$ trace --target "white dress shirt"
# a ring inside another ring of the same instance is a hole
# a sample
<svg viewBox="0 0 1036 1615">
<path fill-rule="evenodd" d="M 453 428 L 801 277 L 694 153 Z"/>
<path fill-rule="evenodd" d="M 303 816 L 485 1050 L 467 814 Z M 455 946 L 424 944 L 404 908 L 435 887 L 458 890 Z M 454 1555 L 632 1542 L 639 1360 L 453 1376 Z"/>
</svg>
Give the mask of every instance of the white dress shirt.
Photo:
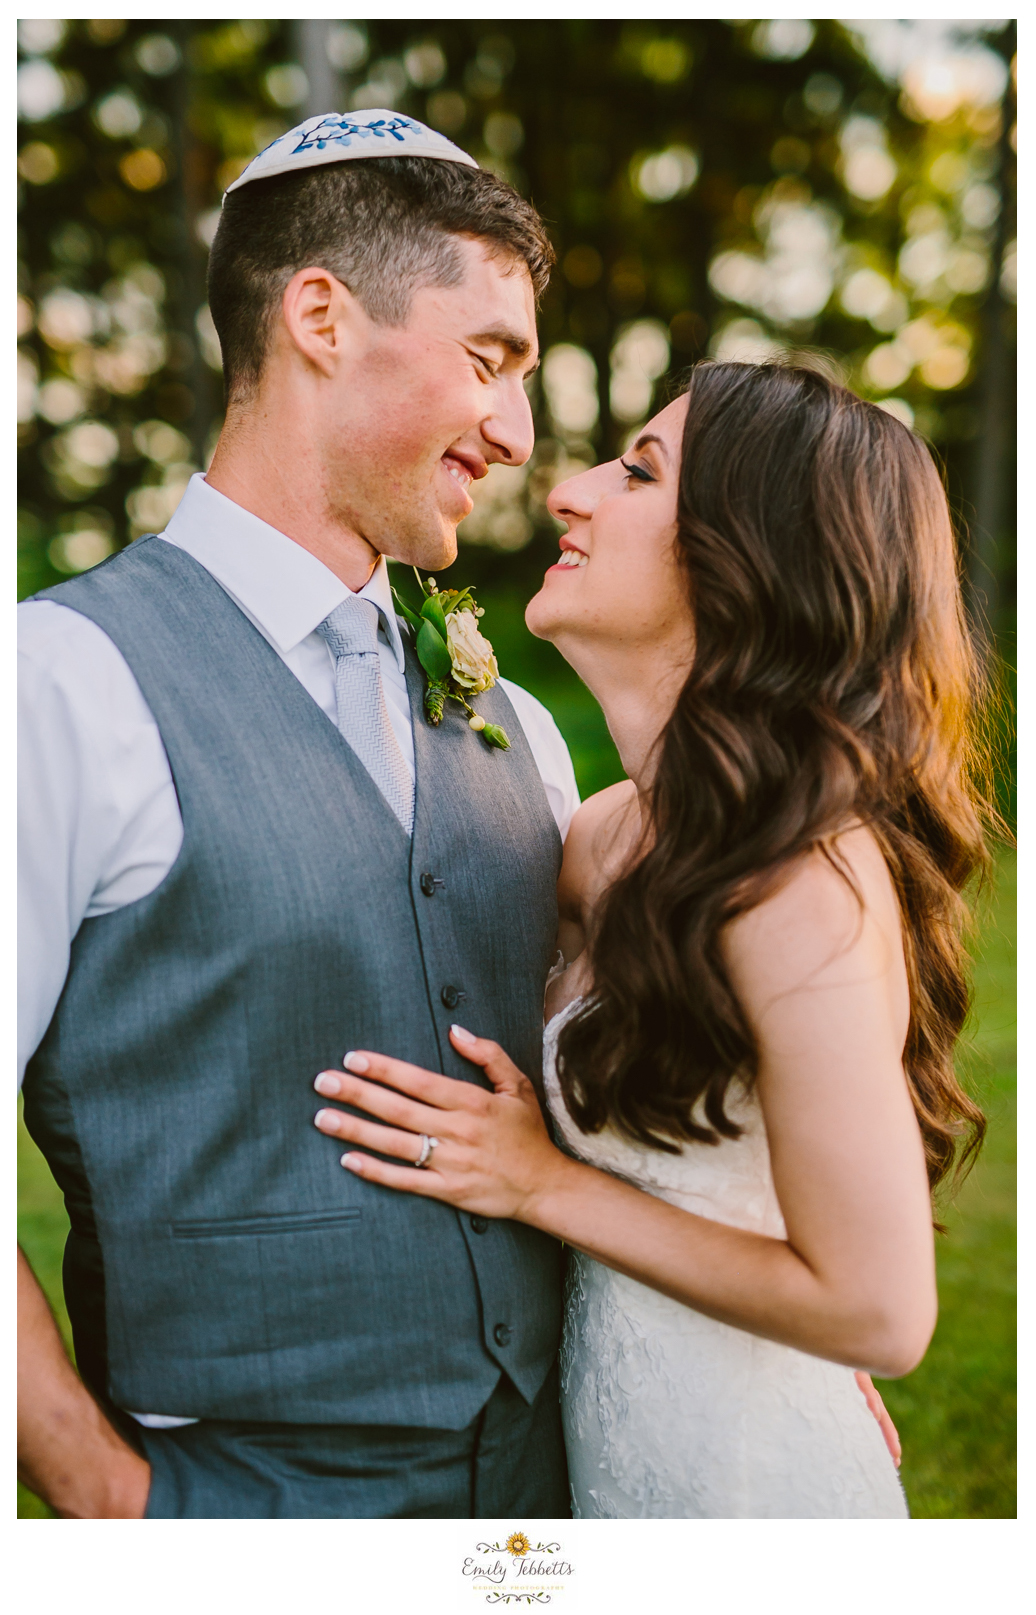
<svg viewBox="0 0 1036 1615">
<path fill-rule="evenodd" d="M 171 867 L 182 842 L 182 820 L 159 729 L 130 669 L 111 639 L 90 619 L 53 601 L 34 601 L 19 606 L 19 1079 L 49 1025 L 67 974 L 71 943 L 83 919 L 112 912 L 154 891 Z M 162 538 L 185 550 L 214 576 L 332 721 L 336 721 L 334 660 L 316 628 L 351 591 L 310 552 L 212 488 L 200 473 L 193 477 Z M 565 741 L 547 710 L 525 690 L 501 678 L 531 748 L 562 838 L 580 801 Z M 402 646 L 385 564 L 382 558 L 360 594 L 380 606 L 388 626 L 379 630 L 378 646 L 389 719 L 411 774 L 414 769 L 413 739 Z"/>
</svg>

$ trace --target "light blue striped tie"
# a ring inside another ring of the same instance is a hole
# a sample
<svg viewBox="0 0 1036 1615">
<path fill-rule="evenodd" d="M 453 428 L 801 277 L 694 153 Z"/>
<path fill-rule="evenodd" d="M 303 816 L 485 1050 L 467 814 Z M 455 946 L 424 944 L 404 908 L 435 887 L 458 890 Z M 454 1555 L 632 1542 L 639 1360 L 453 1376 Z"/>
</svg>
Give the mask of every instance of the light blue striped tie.
<svg viewBox="0 0 1036 1615">
<path fill-rule="evenodd" d="M 351 594 L 317 628 L 334 656 L 337 712 L 337 726 L 374 781 L 408 835 L 412 833 L 414 814 L 414 785 L 391 726 L 384 694 L 377 640 L 380 611 L 374 603 Z"/>
</svg>

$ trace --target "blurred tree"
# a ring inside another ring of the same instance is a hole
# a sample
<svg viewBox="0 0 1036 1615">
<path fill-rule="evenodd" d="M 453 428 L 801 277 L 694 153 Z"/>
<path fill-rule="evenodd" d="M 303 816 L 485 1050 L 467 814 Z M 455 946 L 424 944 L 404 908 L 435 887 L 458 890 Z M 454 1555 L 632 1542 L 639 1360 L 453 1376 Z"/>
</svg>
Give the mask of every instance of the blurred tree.
<svg viewBox="0 0 1036 1615">
<path fill-rule="evenodd" d="M 993 23 L 956 38 L 952 25 L 815 21 L 148 21 L 23 21 L 20 25 L 20 575 L 23 594 L 85 566 L 169 517 L 192 470 L 206 463 L 220 419 L 218 346 L 204 299 L 204 261 L 223 190 L 254 153 L 309 112 L 388 105 L 428 120 L 531 196 L 548 220 L 560 260 L 540 317 L 545 363 L 533 393 L 539 442 L 528 469 L 494 472 L 476 489 L 476 511 L 462 529 L 475 581 L 533 585 L 554 535 L 543 501 L 557 478 L 620 449 L 684 366 L 705 353 L 750 358 L 804 345 L 832 353 L 851 385 L 918 427 L 945 460 L 953 500 L 974 537 L 968 566 L 977 597 L 1007 627 L 1013 601 L 1012 523 L 1014 291 L 1014 25 Z"/>
</svg>

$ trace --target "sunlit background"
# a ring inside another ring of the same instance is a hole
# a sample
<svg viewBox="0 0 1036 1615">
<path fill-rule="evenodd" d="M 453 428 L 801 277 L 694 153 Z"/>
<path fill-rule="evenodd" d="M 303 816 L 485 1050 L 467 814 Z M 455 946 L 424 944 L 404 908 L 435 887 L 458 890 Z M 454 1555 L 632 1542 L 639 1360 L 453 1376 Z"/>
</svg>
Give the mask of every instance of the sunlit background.
<svg viewBox="0 0 1036 1615">
<path fill-rule="evenodd" d="M 570 744 L 584 793 L 619 777 L 619 764 L 595 703 L 551 649 L 529 639 L 521 614 L 557 544 L 544 500 L 557 480 L 620 451 L 690 362 L 705 355 L 754 360 L 802 346 L 827 352 L 853 387 L 923 433 L 943 464 L 961 536 L 962 568 L 974 621 L 1010 670 L 1014 660 L 1015 26 L 1007 21 L 185 21 L 28 20 L 19 23 L 19 586 L 22 596 L 84 569 L 169 519 L 192 472 L 206 466 L 221 424 L 220 352 L 205 299 L 205 266 L 223 191 L 256 152 L 309 113 L 385 106 L 426 119 L 531 197 L 547 220 L 560 260 L 540 316 L 544 365 L 531 390 L 539 441 L 527 468 L 492 468 L 462 529 L 458 576 L 477 584 L 502 667 L 549 702 Z M 1007 1266 L 986 1298 L 982 1342 L 947 1347 L 946 1297 L 955 1281 L 943 1270 L 944 1322 L 926 1367 L 890 1392 L 914 1439 L 914 1510 L 948 1514 L 1011 1512 L 1009 1207 L 992 1221 L 966 1223 L 982 1250 L 963 1272 L 957 1327 L 965 1327 L 965 1290 Z M 1010 1074 L 1002 1025 L 1011 978 L 1002 919 L 982 1034 L 1001 1025 L 992 1065 Z M 1001 802 L 1012 813 L 1010 748 L 1005 731 Z M 997 1134 L 988 1172 L 1010 1157 L 1008 1134 Z"/>
<path fill-rule="evenodd" d="M 1003 23 L 749 21 L 669 23 L 132 22 L 30 20 L 19 23 L 20 198 L 19 409 L 23 499 L 19 543 L 26 591 L 83 568 L 169 517 L 191 472 L 205 465 L 221 423 L 220 352 L 204 297 L 204 269 L 223 191 L 256 152 L 308 113 L 386 105 L 427 119 L 533 198 L 550 223 L 561 263 L 542 313 L 545 362 L 535 398 L 540 443 L 526 472 L 495 471 L 476 491 L 477 509 L 461 531 L 465 542 L 512 556 L 552 530 L 542 501 L 555 479 L 620 449 L 674 374 L 700 354 L 756 359 L 804 343 L 836 354 L 850 383 L 928 436 L 944 457 L 968 535 L 968 572 L 994 617 L 1012 604 L 1010 388 L 1015 290 L 1013 27 Z"/>
</svg>

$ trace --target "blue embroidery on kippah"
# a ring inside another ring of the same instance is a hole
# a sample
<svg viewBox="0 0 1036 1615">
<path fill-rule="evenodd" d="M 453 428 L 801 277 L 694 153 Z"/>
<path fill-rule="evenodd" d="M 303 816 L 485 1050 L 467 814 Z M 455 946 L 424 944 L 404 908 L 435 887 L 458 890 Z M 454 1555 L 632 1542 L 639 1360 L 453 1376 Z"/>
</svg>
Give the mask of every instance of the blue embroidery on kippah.
<svg viewBox="0 0 1036 1615">
<path fill-rule="evenodd" d="M 395 117 L 390 120 L 380 119 L 364 124 L 348 117 L 326 117 L 305 134 L 300 142 L 294 149 L 292 155 L 315 149 L 323 151 L 328 144 L 335 144 L 347 147 L 351 145 L 353 137 L 384 139 L 386 135 L 392 136 L 398 143 L 405 144 L 403 130 L 420 136 L 428 133 L 420 124 L 403 117 Z"/>
</svg>

